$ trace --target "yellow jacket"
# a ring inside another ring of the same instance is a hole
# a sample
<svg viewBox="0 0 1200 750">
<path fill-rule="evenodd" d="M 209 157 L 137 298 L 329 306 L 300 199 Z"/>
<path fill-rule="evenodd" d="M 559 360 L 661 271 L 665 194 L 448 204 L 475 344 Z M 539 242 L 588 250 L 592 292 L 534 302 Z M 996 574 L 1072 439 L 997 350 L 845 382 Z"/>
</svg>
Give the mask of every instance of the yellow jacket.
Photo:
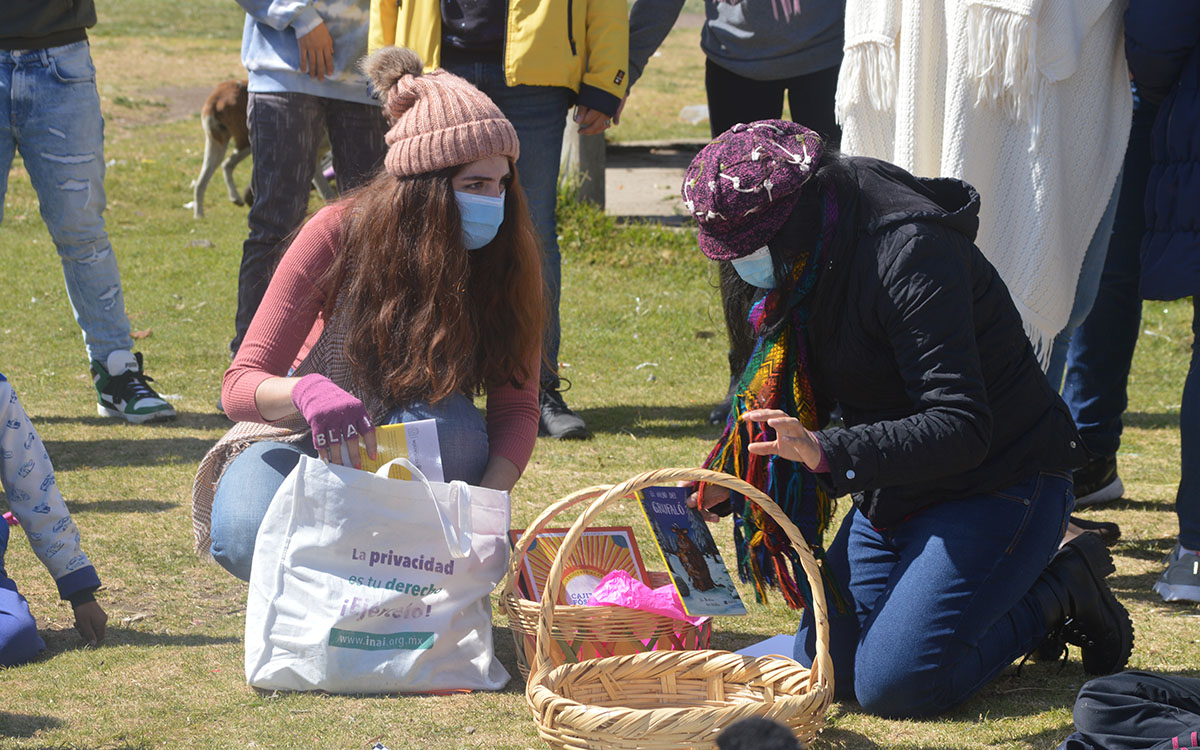
<svg viewBox="0 0 1200 750">
<path fill-rule="evenodd" d="M 507 85 L 536 85 L 569 87 L 578 94 L 578 103 L 613 116 L 626 93 L 629 33 L 627 0 L 509 0 L 503 66 Z M 441 3 L 436 0 L 371 0 L 369 51 L 395 45 L 409 47 L 419 54 L 428 71 L 438 67 L 441 59 Z"/>
</svg>

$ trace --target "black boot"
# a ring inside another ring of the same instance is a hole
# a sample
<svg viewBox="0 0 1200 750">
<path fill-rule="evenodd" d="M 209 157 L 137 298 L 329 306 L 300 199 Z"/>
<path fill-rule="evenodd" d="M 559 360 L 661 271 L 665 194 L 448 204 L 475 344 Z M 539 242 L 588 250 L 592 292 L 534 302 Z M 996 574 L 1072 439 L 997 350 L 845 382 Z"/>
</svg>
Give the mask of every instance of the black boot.
<svg viewBox="0 0 1200 750">
<path fill-rule="evenodd" d="M 1080 647 L 1085 671 L 1093 676 L 1115 673 L 1124 667 L 1131 653 L 1134 639 L 1133 626 L 1128 612 L 1115 597 L 1105 582 L 1105 577 L 1115 571 L 1111 556 L 1103 540 L 1096 534 L 1084 533 L 1067 543 L 1057 552 L 1030 591 L 1042 609 L 1048 632 L 1045 643 L 1037 649 L 1042 655 L 1056 644 L 1068 643 Z"/>
</svg>

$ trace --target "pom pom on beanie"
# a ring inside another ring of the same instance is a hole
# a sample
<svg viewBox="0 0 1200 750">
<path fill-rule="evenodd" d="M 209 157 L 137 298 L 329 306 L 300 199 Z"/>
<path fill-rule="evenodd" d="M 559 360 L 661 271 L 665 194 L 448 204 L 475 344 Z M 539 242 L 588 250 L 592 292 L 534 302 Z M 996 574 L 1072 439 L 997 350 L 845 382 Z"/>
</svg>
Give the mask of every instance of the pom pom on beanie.
<svg viewBox="0 0 1200 750">
<path fill-rule="evenodd" d="M 384 162 L 387 172 L 402 177 L 437 171 L 500 155 L 516 160 L 519 154 L 519 144 L 514 128 L 488 96 L 465 80 L 442 69 L 423 74 L 421 58 L 409 48 L 389 47 L 377 51 L 364 60 L 362 67 L 374 85 L 390 125 L 386 138 L 388 149 Z"/>
</svg>

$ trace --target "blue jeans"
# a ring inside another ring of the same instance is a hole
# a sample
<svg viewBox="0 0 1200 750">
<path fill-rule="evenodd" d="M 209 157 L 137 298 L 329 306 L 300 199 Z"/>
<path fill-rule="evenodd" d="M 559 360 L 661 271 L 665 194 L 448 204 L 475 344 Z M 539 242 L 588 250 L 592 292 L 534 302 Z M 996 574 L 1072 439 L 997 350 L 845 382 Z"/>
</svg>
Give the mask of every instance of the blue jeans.
<svg viewBox="0 0 1200 750">
<path fill-rule="evenodd" d="M 249 580 L 254 547 L 258 529 L 276 491 L 298 463 L 301 453 L 316 457 L 311 444 L 288 444 L 276 442 L 259 442 L 252 445 L 236 457 L 225 471 L 218 485 L 213 504 L 211 523 L 211 554 L 220 565 L 242 580 Z M 428 419 L 436 420 L 445 481 L 460 480 L 479 486 L 489 457 L 487 432 L 483 417 L 468 397 L 457 395 L 435 406 L 421 403 L 391 411 L 382 423 L 391 424 Z"/>
<path fill-rule="evenodd" d="M 851 611 L 830 615 L 830 645 L 836 693 L 840 700 L 856 698 L 867 712 L 890 717 L 937 716 L 966 700 L 1015 659 L 1038 645 L 1047 633 L 1043 612 L 1028 592 L 1058 548 L 1073 501 L 1071 480 L 1064 474 L 1040 473 L 1003 490 L 940 503 L 921 511 L 892 530 L 878 531 L 859 510 L 851 508 L 827 552 L 828 565 L 849 599 Z M 812 615 L 806 610 L 796 637 L 795 657 L 810 666 L 816 645 Z"/>
<path fill-rule="evenodd" d="M 569 88 L 550 86 L 507 85 L 501 65 L 488 63 L 458 63 L 445 66 L 447 70 L 469 81 L 489 96 L 515 128 L 521 148 L 516 167 L 528 201 L 532 221 L 541 246 L 543 261 L 543 276 L 547 297 L 547 314 L 543 350 L 543 365 L 540 380 L 544 387 L 557 389 L 559 384 L 557 372 L 561 333 L 559 307 L 561 288 L 561 256 L 557 239 L 556 205 L 563 132 L 574 94 Z"/>
<path fill-rule="evenodd" d="M 1056 392 L 1061 390 L 1070 341 L 1078 328 L 1086 319 L 1096 299 L 1113 228 L 1123 177 L 1119 173 L 1102 217 L 1086 249 L 1075 291 L 1073 306 L 1064 329 L 1056 335 L 1052 343 L 1050 359 L 1047 368 L 1047 377 L 1052 387 Z"/>
<path fill-rule="evenodd" d="M 235 336 L 229 347 L 235 355 L 266 290 L 287 238 L 300 226 L 308 209 L 310 188 L 323 134 L 328 132 L 339 191 L 344 193 L 368 181 L 378 169 L 385 153 L 386 120 L 378 106 L 296 93 L 254 93 L 250 94 L 247 116 L 254 162 L 251 183 L 254 198 L 248 215 L 249 235 L 244 243 L 239 276 Z"/>
<path fill-rule="evenodd" d="M 4 559 L 9 538 L 9 529 L 6 521 L 0 518 L 0 667 L 12 666 L 30 661 L 42 651 L 45 645 L 38 632 L 36 624 L 25 599 L 18 591 L 15 582 L 6 575 L 4 567 Z"/>
<path fill-rule="evenodd" d="M 132 349 L 130 326 L 126 313 L 117 262 L 105 228 L 103 214 L 106 204 L 104 185 L 103 123 L 88 42 L 81 42 L 39 50 L 0 50 L 0 222 L 14 153 L 19 150 L 38 198 L 41 214 L 61 259 L 68 296 L 90 359 L 105 362 L 112 351 Z"/>
</svg>

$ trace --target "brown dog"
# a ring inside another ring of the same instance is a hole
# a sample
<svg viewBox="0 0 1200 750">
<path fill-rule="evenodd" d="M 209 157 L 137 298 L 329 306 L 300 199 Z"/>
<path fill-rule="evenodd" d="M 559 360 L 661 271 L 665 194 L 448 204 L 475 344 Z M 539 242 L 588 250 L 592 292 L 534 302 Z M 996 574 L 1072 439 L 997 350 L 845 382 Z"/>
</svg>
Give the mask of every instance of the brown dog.
<svg viewBox="0 0 1200 750">
<path fill-rule="evenodd" d="M 201 122 L 205 137 L 205 154 L 201 172 L 194 184 L 193 206 L 194 218 L 204 218 L 203 203 L 208 183 L 220 163 L 230 200 L 236 205 L 248 205 L 253 199 L 248 187 L 244 196 L 240 194 L 234 181 L 233 172 L 237 165 L 251 154 L 247 117 L 248 95 L 247 81 L 230 80 L 219 83 L 205 101 L 201 114 Z M 322 144 L 313 180 L 314 186 L 327 202 L 337 196 L 336 192 L 324 176 L 324 168 L 329 160 L 329 145 L 327 135 Z M 228 158 L 224 158 L 230 141 L 236 149 Z"/>
</svg>

